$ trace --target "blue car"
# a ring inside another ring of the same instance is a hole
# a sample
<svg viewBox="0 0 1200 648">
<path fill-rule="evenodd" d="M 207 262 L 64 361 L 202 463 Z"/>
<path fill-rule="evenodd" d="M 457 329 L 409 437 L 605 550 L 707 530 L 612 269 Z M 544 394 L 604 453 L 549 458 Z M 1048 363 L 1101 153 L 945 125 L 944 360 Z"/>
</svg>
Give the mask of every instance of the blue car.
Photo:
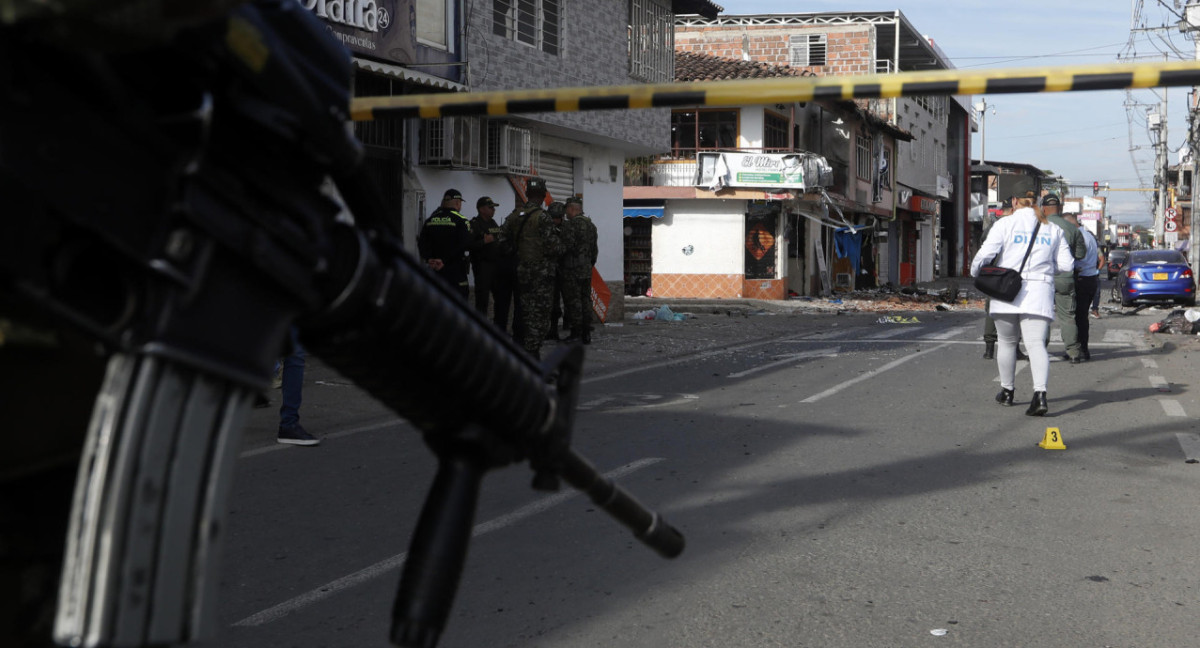
<svg viewBox="0 0 1200 648">
<path fill-rule="evenodd" d="M 1182 253 L 1168 249 L 1132 251 L 1117 278 L 1117 288 L 1122 306 L 1131 306 L 1138 303 L 1173 302 L 1192 307 L 1196 302 L 1193 273 Z"/>
</svg>

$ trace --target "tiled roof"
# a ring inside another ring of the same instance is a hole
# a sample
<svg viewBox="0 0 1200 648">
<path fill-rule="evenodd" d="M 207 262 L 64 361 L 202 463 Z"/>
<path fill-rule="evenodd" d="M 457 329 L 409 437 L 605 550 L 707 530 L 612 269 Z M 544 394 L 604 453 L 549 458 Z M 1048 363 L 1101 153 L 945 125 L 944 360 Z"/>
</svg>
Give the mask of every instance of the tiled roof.
<svg viewBox="0 0 1200 648">
<path fill-rule="evenodd" d="M 760 62 L 729 59 L 683 50 L 675 50 L 675 82 L 711 81 L 747 79 L 792 77 L 809 77 L 817 76 L 808 70 Z M 851 113 L 856 114 L 872 126 L 880 129 L 900 140 L 907 141 L 914 139 L 911 133 L 892 124 L 872 113 L 850 100 L 836 100 L 835 103 Z"/>
<path fill-rule="evenodd" d="M 799 76 L 814 76 L 810 71 L 753 61 L 744 61 L 717 57 L 688 51 L 675 50 L 675 80 L 679 82 L 764 78 Z"/>
</svg>

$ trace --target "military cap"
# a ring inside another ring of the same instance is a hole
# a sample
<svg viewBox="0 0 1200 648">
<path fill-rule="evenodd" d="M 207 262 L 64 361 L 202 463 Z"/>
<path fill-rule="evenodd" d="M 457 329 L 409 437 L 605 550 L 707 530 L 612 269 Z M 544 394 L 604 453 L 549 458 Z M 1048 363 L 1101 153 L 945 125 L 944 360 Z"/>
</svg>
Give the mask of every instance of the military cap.
<svg viewBox="0 0 1200 648">
<path fill-rule="evenodd" d="M 1061 206 L 1061 202 L 1057 195 L 1052 193 L 1045 196 L 1042 201 L 1042 206 Z"/>
<path fill-rule="evenodd" d="M 534 176 L 530 178 L 527 183 L 526 192 L 536 192 L 547 193 L 547 188 L 546 183 L 543 178 Z"/>
<path fill-rule="evenodd" d="M 572 196 L 566 199 L 565 204 L 568 205 L 574 204 L 582 206 L 583 202 L 581 198 L 577 196 Z"/>
<path fill-rule="evenodd" d="M 565 203 L 558 201 L 554 201 L 547 208 L 548 213 L 554 218 L 563 218 L 565 215 Z"/>
<path fill-rule="evenodd" d="M 485 196 L 480 198 L 477 202 L 476 207 L 478 208 L 486 206 L 492 206 L 494 207 L 499 206 L 499 203 L 494 202 L 489 196 Z"/>
</svg>

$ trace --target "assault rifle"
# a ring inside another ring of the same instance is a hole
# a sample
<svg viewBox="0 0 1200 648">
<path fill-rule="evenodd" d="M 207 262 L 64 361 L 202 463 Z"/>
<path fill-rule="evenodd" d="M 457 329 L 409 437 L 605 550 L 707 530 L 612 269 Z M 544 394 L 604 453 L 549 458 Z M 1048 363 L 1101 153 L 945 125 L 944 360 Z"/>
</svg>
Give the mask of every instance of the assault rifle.
<svg viewBox="0 0 1200 648">
<path fill-rule="evenodd" d="M 419 428 L 440 464 L 417 526 L 396 603 L 391 638 L 396 645 L 432 647 L 443 629 L 462 567 L 482 477 L 491 468 L 528 460 L 536 489 L 556 490 L 561 479 L 581 490 L 659 553 L 672 558 L 683 550 L 683 536 L 571 451 L 570 437 L 583 361 L 582 347 L 567 347 L 540 362 L 529 356 L 402 250 L 399 234 L 363 166 L 363 149 L 346 127 L 351 69 L 350 56 L 322 25 L 294 0 L 172 2 L 0 0 L 0 345 L 0 428 L 6 432 L 0 472 L 0 645 L 132 647 L 176 645 L 215 635 L 213 605 L 226 504 L 242 426 L 255 394 L 265 388 L 292 325 L 311 352 Z"/>
</svg>

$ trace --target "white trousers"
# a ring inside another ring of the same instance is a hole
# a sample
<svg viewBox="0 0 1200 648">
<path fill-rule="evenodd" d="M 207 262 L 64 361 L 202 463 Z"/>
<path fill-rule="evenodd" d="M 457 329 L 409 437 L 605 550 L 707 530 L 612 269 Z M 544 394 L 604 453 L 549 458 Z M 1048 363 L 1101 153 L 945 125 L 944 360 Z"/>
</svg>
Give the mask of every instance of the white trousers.
<svg viewBox="0 0 1200 648">
<path fill-rule="evenodd" d="M 1000 377 L 1001 386 L 1006 389 L 1014 389 L 1014 382 L 1018 340 L 1024 338 L 1029 359 L 1034 391 L 1046 392 L 1049 372 L 1049 357 L 1045 344 L 1051 319 L 1033 315 L 1009 313 L 1011 314 L 993 314 L 997 333 L 996 359 Z"/>
</svg>

